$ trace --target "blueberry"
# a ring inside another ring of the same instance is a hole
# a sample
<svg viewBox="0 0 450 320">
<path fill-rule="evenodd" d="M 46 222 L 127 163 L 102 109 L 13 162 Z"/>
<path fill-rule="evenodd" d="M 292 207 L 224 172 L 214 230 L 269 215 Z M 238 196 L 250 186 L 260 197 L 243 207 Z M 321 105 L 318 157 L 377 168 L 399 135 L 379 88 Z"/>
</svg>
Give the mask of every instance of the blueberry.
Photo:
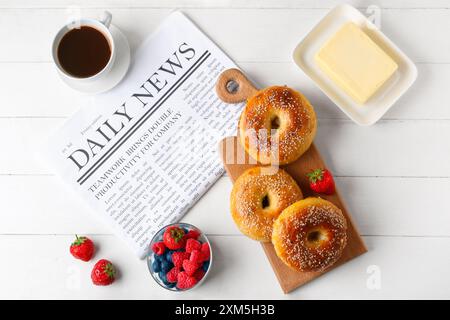
<svg viewBox="0 0 450 320">
<path fill-rule="evenodd" d="M 152 264 L 152 268 L 154 272 L 158 272 L 157 273 L 161 271 L 161 264 L 158 260 L 154 260 Z"/>
<path fill-rule="evenodd" d="M 157 261 L 162 262 L 160 261 L 164 260 L 164 255 L 160 255 L 154 254 L 154 259 Z"/>
<path fill-rule="evenodd" d="M 166 277 L 166 273 L 165 273 L 162 271 L 161 270 L 158 274 L 158 275 L 160 279 L 163 283 L 167 283 L 168 282 Z"/>
<path fill-rule="evenodd" d="M 166 273 L 172 269 L 173 268 L 173 264 L 170 262 L 166 260 L 162 260 L 164 261 L 161 261 L 161 271 L 165 273 Z"/>
<path fill-rule="evenodd" d="M 169 262 L 173 262 L 172 259 L 172 254 L 176 251 L 172 250 L 168 250 L 165 255 L 165 259 Z"/>
<path fill-rule="evenodd" d="M 205 273 L 208 269 L 210 264 L 210 261 L 205 261 L 207 262 L 204 262 L 202 266 L 204 272 L 205 270 Z"/>
<path fill-rule="evenodd" d="M 164 284 L 169 288 L 171 288 L 175 287 L 176 283 L 172 283 L 169 282 L 167 283 Z"/>
<path fill-rule="evenodd" d="M 167 281 L 166 273 L 162 271 L 158 273 L 159 277 L 164 284 L 164 285 L 168 286 L 172 284 L 171 283 Z"/>
<path fill-rule="evenodd" d="M 186 228 L 182 228 L 182 229 L 186 235 L 188 233 L 188 229 Z"/>
</svg>

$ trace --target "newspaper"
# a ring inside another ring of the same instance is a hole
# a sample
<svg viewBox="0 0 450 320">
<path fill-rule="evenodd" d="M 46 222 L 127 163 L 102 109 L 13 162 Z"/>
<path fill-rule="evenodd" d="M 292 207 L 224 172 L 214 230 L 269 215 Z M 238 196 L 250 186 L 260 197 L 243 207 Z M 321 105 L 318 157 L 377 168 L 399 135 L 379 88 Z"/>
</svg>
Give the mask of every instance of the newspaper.
<svg viewBox="0 0 450 320">
<path fill-rule="evenodd" d="M 221 71 L 237 66 L 181 12 L 176 11 L 168 16 L 156 32 L 146 39 L 136 53 L 128 74 L 118 86 L 109 92 L 94 97 L 93 103 L 83 107 L 71 118 L 49 140 L 46 147 L 46 156 L 55 170 L 93 209 L 94 214 L 101 217 L 113 228 L 114 232 L 126 241 L 141 259 L 145 256 L 152 237 L 162 226 L 178 221 L 214 183 L 224 172 L 219 156 L 217 144 L 221 138 L 235 134 L 238 118 L 243 104 L 229 105 L 219 101 L 214 89 L 216 80 Z"/>
</svg>

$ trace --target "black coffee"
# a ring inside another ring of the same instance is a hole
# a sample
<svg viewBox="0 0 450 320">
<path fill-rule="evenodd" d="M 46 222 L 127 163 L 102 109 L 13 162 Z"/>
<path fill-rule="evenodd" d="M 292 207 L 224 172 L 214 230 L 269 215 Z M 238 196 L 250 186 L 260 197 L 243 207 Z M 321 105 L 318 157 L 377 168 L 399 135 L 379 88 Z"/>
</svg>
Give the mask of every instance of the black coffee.
<svg viewBox="0 0 450 320">
<path fill-rule="evenodd" d="M 111 49 L 108 40 L 102 32 L 92 27 L 87 26 L 83 26 L 80 28 L 71 30 L 64 35 L 59 44 L 57 52 L 59 62 L 63 69 L 71 75 L 80 78 L 84 78 L 92 76 L 100 72 L 107 64 L 111 55 Z"/>
</svg>

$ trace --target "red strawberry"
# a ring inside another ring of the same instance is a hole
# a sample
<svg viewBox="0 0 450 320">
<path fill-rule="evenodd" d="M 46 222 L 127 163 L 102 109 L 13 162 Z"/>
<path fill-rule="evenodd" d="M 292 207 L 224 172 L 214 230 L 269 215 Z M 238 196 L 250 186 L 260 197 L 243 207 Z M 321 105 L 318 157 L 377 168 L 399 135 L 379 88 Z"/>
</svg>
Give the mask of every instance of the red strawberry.
<svg viewBox="0 0 450 320">
<path fill-rule="evenodd" d="M 186 252 L 192 252 L 194 250 L 201 250 L 201 243 L 198 241 L 194 239 L 187 239 L 186 244 Z"/>
<path fill-rule="evenodd" d="M 183 271 L 179 273 L 177 279 L 177 288 L 182 289 L 188 289 L 194 286 L 197 282 L 196 278 L 192 276 L 190 276 L 185 272 Z"/>
<path fill-rule="evenodd" d="M 200 264 L 203 262 L 203 257 L 204 257 L 201 251 L 199 250 L 193 250 L 191 253 L 189 260 L 193 262 L 197 262 L 195 263 Z"/>
<path fill-rule="evenodd" d="M 206 261 L 210 259 L 210 249 L 209 244 L 205 242 L 205 243 L 202 244 L 201 251 L 203 259 L 203 261 Z"/>
<path fill-rule="evenodd" d="M 319 193 L 330 195 L 335 192 L 335 185 L 333 177 L 330 172 L 326 169 L 316 169 L 307 174 L 310 183 L 310 187 L 314 192 Z"/>
<path fill-rule="evenodd" d="M 71 244 L 70 248 L 70 252 L 74 257 L 83 261 L 89 261 L 93 255 L 95 250 L 94 243 L 88 238 L 83 236 L 79 238 L 76 234 L 76 240 Z"/>
<path fill-rule="evenodd" d="M 172 250 L 176 250 L 184 247 L 186 242 L 184 230 L 181 228 L 175 226 L 171 226 L 166 229 L 163 235 L 163 240 L 166 247 Z"/>
<path fill-rule="evenodd" d="M 172 255 L 172 261 L 175 267 L 181 268 L 182 266 L 183 261 L 189 259 L 190 255 L 189 253 L 185 252 L 174 252 Z"/>
<path fill-rule="evenodd" d="M 205 273 L 205 271 L 204 270 L 200 268 L 201 269 L 196 270 L 194 274 L 193 275 L 194 278 L 198 281 L 199 281 L 204 277 Z"/>
<path fill-rule="evenodd" d="M 166 247 L 163 241 L 160 242 L 154 243 L 152 247 L 152 251 L 156 254 L 158 255 L 162 255 L 165 251 Z"/>
<path fill-rule="evenodd" d="M 200 264 L 196 262 L 188 260 L 184 260 L 182 264 L 184 271 L 190 276 L 192 276 L 195 272 L 200 266 Z"/>
<path fill-rule="evenodd" d="M 109 261 L 105 259 L 101 259 L 95 264 L 91 273 L 91 277 L 92 281 L 95 285 L 104 286 L 112 284 L 114 282 L 116 273 L 115 269 L 112 263 Z"/>
<path fill-rule="evenodd" d="M 173 283 L 177 282 L 178 275 L 181 271 L 181 269 L 177 267 L 174 267 L 166 274 L 166 278 L 168 282 Z"/>
<path fill-rule="evenodd" d="M 189 239 L 193 239 L 197 240 L 199 238 L 200 234 L 200 232 L 196 230 L 191 230 L 186 234 L 186 238 Z"/>
</svg>

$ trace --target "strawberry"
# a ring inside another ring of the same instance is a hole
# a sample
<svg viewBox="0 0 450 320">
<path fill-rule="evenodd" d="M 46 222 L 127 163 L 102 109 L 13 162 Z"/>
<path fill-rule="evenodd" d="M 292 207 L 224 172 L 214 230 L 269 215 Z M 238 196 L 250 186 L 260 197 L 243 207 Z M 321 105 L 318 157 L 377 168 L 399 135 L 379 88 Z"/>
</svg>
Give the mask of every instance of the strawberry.
<svg viewBox="0 0 450 320">
<path fill-rule="evenodd" d="M 182 264 L 184 271 L 190 276 L 192 276 L 195 272 L 200 266 L 200 264 L 194 261 L 186 260 L 184 260 Z"/>
<path fill-rule="evenodd" d="M 206 261 L 210 259 L 210 249 L 209 244 L 205 242 L 205 243 L 202 244 L 201 250 L 203 261 Z"/>
<path fill-rule="evenodd" d="M 166 247 L 172 250 L 176 250 L 184 247 L 186 242 L 185 233 L 183 229 L 175 226 L 171 226 L 166 229 L 163 235 L 163 240 Z"/>
<path fill-rule="evenodd" d="M 187 239 L 186 244 L 186 252 L 192 252 L 194 250 L 201 250 L 201 243 L 198 241 L 194 239 Z"/>
<path fill-rule="evenodd" d="M 101 259 L 95 264 L 91 273 L 91 277 L 93 284 L 101 286 L 104 286 L 112 284 L 114 282 L 116 273 L 115 269 L 112 263 L 109 261 L 105 259 Z"/>
<path fill-rule="evenodd" d="M 172 255 L 172 263 L 173 263 L 175 267 L 181 268 L 182 266 L 183 261 L 189 259 L 190 255 L 189 253 L 185 252 L 174 252 Z"/>
<path fill-rule="evenodd" d="M 319 169 L 314 170 L 307 174 L 310 183 L 310 187 L 314 192 L 319 193 L 330 195 L 335 192 L 335 185 L 333 177 L 328 169 Z"/>
<path fill-rule="evenodd" d="M 181 269 L 177 267 L 174 267 L 166 274 L 166 278 L 168 282 L 172 283 L 176 283 L 177 281 L 178 275 L 181 271 Z"/>
<path fill-rule="evenodd" d="M 188 289 L 194 286 L 197 282 L 196 278 L 192 276 L 190 276 L 185 272 L 183 271 L 179 273 L 177 277 L 177 288 L 182 289 Z"/>
<path fill-rule="evenodd" d="M 186 235 L 186 239 L 193 239 L 197 240 L 199 238 L 200 234 L 200 232 L 196 230 L 190 230 Z"/>
<path fill-rule="evenodd" d="M 92 257 L 94 253 L 95 249 L 94 244 L 89 238 L 83 236 L 79 238 L 76 234 L 76 240 L 71 244 L 70 249 L 70 253 L 77 259 L 79 259 L 83 261 L 89 261 Z"/>
<path fill-rule="evenodd" d="M 160 241 L 162 242 L 157 242 L 152 245 L 152 250 L 155 254 L 160 255 L 162 255 L 165 251 L 166 247 L 164 243 L 164 242 Z"/>
</svg>

